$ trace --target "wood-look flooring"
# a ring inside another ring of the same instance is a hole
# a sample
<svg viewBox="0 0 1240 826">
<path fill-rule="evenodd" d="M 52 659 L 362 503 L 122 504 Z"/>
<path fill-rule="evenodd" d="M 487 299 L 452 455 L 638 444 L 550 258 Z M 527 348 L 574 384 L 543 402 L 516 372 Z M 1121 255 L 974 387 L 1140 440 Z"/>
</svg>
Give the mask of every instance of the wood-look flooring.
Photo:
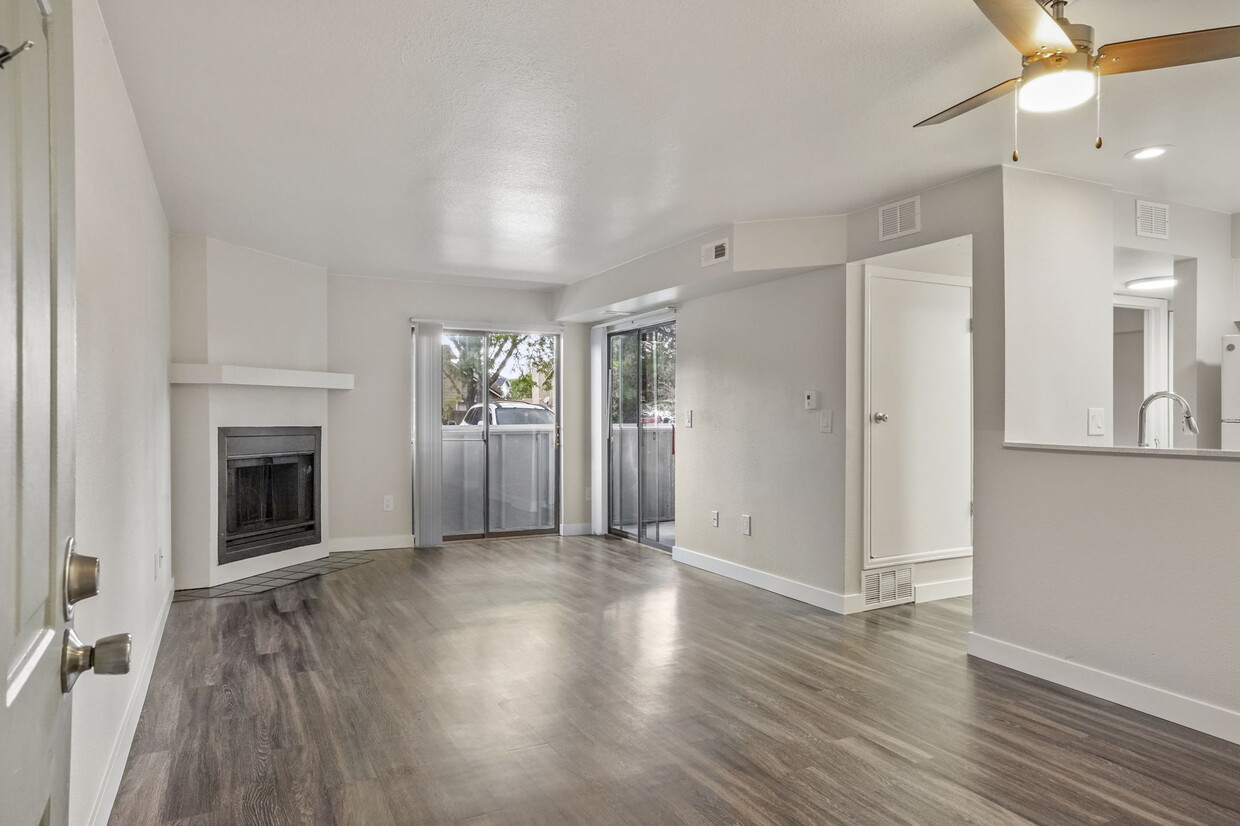
<svg viewBox="0 0 1240 826">
<path fill-rule="evenodd" d="M 284 824 L 399 826 L 406 824 L 1023 824 L 1123 826 L 1142 824 L 1240 824 L 1240 747 L 965 656 L 970 610 L 967 598 L 843 617 L 675 563 L 663 554 L 615 539 L 543 537 L 455 544 L 436 550 L 374 552 L 375 562 L 262 594 L 174 604 L 111 821 L 114 826 Z"/>
</svg>

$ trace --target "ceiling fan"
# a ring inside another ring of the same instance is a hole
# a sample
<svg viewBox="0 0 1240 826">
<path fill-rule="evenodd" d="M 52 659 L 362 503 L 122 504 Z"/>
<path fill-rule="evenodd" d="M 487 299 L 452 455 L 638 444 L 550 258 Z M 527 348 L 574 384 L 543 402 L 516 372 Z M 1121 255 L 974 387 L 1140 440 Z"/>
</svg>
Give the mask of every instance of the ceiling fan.
<svg viewBox="0 0 1240 826">
<path fill-rule="evenodd" d="M 1091 100 L 1098 92 L 1098 76 L 1149 70 L 1240 57 L 1240 25 L 1139 39 L 1104 45 L 1094 53 L 1094 28 L 1071 22 L 1063 14 L 1069 0 L 974 0 L 978 7 L 1023 56 L 1022 73 L 922 121 L 916 127 L 940 124 L 1018 90 L 1018 107 L 1027 112 L 1050 112 L 1067 110 Z"/>
</svg>

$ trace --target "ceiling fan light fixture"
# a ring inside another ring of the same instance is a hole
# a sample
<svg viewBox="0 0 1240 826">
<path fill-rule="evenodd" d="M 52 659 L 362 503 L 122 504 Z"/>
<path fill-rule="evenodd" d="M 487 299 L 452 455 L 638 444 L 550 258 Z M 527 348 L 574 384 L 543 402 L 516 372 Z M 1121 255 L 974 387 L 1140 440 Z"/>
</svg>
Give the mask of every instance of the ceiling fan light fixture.
<svg viewBox="0 0 1240 826">
<path fill-rule="evenodd" d="M 1139 291 L 1149 291 L 1158 290 L 1175 286 L 1177 282 L 1176 277 L 1166 276 L 1157 276 L 1153 277 L 1146 277 L 1125 282 L 1125 288 L 1130 290 Z"/>
<path fill-rule="evenodd" d="M 1074 54 L 1056 55 L 1031 63 L 1024 69 L 1018 95 L 1018 104 L 1023 111 L 1041 113 L 1064 111 L 1081 105 L 1094 98 L 1097 92 L 1097 77 L 1090 64 L 1089 55 L 1079 52 Z"/>
</svg>

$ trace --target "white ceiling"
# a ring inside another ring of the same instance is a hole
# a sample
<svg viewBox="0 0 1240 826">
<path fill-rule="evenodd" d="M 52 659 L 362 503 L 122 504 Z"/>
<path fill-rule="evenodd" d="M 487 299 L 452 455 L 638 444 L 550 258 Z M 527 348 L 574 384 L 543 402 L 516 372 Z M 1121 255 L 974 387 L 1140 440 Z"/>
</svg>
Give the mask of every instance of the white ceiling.
<svg viewBox="0 0 1240 826">
<path fill-rule="evenodd" d="M 1011 151 L 1012 108 L 1002 101 L 935 128 L 911 129 L 913 123 L 1019 72 L 1019 57 L 969 0 L 540 0 L 262 0 L 101 0 L 173 230 L 209 235 L 353 274 L 428 279 L 508 279 L 517 284 L 570 282 L 732 221 L 848 212 L 1007 161 Z M 1026 116 L 1021 122 L 1021 165 L 1112 184 L 1121 189 L 1228 212 L 1240 212 L 1240 165 L 1233 156 L 1240 127 L 1240 60 L 1107 78 L 1104 88 L 1105 149 L 1095 151 L 1092 107 L 1057 116 Z M 1079 0 L 1069 12 L 1098 29 L 1099 43 L 1240 22 L 1240 5 L 1209 0 Z M 1177 144 L 1177 152 L 1142 165 L 1122 157 L 1132 147 Z"/>
</svg>

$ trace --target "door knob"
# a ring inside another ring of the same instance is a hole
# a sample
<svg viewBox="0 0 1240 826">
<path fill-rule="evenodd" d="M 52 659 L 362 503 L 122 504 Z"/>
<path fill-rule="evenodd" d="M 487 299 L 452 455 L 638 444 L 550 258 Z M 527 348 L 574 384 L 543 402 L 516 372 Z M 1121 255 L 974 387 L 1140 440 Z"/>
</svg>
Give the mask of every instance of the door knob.
<svg viewBox="0 0 1240 826">
<path fill-rule="evenodd" d="M 87 671 L 93 670 L 98 674 L 125 674 L 129 673 L 132 648 L 132 636 L 126 633 L 100 638 L 93 647 L 82 643 L 73 629 L 67 629 L 64 635 L 61 670 L 62 690 L 65 694 L 71 691 L 78 677 Z"/>
<path fill-rule="evenodd" d="M 889 416 L 884 412 L 876 412 L 872 418 L 874 423 L 885 423 L 889 420 Z"/>
<path fill-rule="evenodd" d="M 75 538 L 70 537 L 66 544 L 66 551 L 64 581 L 65 620 L 72 620 L 72 608 L 75 603 L 98 595 L 100 561 L 94 557 L 76 554 Z"/>
</svg>

